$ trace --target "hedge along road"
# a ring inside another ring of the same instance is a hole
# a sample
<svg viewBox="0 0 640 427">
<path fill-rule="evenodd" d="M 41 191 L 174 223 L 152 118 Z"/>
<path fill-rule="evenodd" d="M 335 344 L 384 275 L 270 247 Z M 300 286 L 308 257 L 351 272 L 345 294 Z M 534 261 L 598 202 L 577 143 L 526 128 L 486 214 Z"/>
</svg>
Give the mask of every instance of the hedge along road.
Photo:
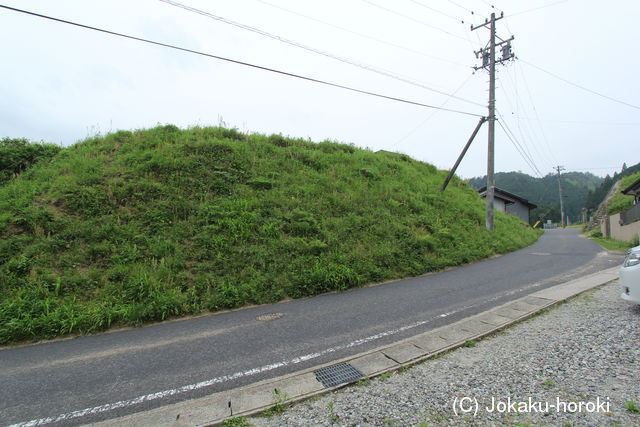
<svg viewBox="0 0 640 427">
<path fill-rule="evenodd" d="M 250 308 L 98 335 L 2 349 L 0 358 L 0 425 L 19 423 L 77 425 L 108 419 L 240 386 L 310 367 L 378 347 L 447 324 L 541 289 L 620 264 L 624 255 L 602 250 L 598 245 L 580 236 L 577 229 L 549 230 L 532 246 L 506 255 L 442 272 L 344 292 Z"/>
</svg>

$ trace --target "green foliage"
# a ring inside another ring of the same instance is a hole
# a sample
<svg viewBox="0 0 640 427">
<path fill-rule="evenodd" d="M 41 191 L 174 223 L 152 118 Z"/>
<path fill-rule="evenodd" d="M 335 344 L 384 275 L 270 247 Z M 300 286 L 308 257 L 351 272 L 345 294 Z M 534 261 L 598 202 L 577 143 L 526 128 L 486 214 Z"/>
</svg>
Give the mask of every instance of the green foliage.
<svg viewBox="0 0 640 427">
<path fill-rule="evenodd" d="M 252 425 L 252 424 L 248 422 L 245 418 L 241 417 L 233 417 L 235 418 L 230 418 L 223 421 L 222 426 L 225 427 L 248 427 Z"/>
<path fill-rule="evenodd" d="M 636 403 L 632 401 L 628 401 L 627 403 L 626 401 L 625 407 L 628 412 L 634 414 L 640 414 L 640 406 L 636 404 Z"/>
<path fill-rule="evenodd" d="M 272 395 L 275 405 L 270 408 L 271 414 L 282 414 L 285 409 L 285 404 L 289 397 L 287 393 L 277 388 L 273 390 Z"/>
<path fill-rule="evenodd" d="M 632 207 L 634 198 L 633 196 L 629 195 L 622 194 L 622 190 L 623 190 L 640 178 L 640 172 L 622 178 L 618 190 L 608 202 L 607 207 L 608 214 L 611 215 L 630 209 Z"/>
<path fill-rule="evenodd" d="M 0 185 L 6 183 L 15 176 L 26 170 L 38 161 L 48 159 L 56 155 L 62 149 L 58 146 L 53 144 L 37 143 L 30 143 L 27 139 L 21 138 L 4 138 L 0 140 Z"/>
<path fill-rule="evenodd" d="M 637 246 L 636 242 L 630 242 L 618 240 L 610 238 L 605 238 L 600 231 L 596 231 L 587 236 L 592 240 L 608 250 L 613 251 L 625 252 L 632 247 Z"/>
<path fill-rule="evenodd" d="M 426 273 L 518 249 L 534 242 L 540 234 L 512 216 L 496 215 L 496 233 L 485 231 L 483 202 L 471 188 L 456 177 L 444 194 L 438 191 L 445 174 L 430 165 L 393 153 L 374 153 L 344 144 L 241 133 L 233 129 L 196 127 L 185 131 L 171 125 L 133 132 L 124 131 L 85 140 L 61 151 L 49 161 L 38 163 L 0 187 L 0 344 L 80 333 L 89 333 L 120 325 L 135 325 L 168 318 L 349 289 L 371 283 Z"/>
<path fill-rule="evenodd" d="M 328 419 L 331 424 L 338 423 L 340 419 L 339 415 L 336 414 L 335 409 L 335 405 L 333 401 L 330 401 L 327 406 L 328 414 Z"/>
<path fill-rule="evenodd" d="M 591 210 L 596 209 L 606 196 L 614 184 L 621 179 L 636 174 L 640 171 L 640 163 L 639 163 L 630 167 L 623 166 L 623 170 L 619 173 L 616 173 L 612 176 L 607 175 L 599 186 L 589 192 L 586 202 L 585 207 Z"/>
</svg>

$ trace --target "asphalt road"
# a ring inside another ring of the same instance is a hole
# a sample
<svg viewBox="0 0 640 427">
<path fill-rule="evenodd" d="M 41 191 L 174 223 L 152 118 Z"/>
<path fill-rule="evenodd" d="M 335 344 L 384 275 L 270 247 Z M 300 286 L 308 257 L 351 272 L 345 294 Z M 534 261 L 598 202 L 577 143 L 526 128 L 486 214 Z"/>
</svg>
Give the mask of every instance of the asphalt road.
<svg viewBox="0 0 640 427">
<path fill-rule="evenodd" d="M 604 251 L 596 244 L 579 236 L 578 229 L 548 230 L 535 245 L 510 254 L 443 272 L 340 293 L 268 305 L 86 337 L 0 349 L 0 425 L 19 423 L 39 424 L 78 425 L 116 417 L 240 386 L 358 353 L 467 317 L 537 290 L 620 264 L 624 255 Z"/>
</svg>

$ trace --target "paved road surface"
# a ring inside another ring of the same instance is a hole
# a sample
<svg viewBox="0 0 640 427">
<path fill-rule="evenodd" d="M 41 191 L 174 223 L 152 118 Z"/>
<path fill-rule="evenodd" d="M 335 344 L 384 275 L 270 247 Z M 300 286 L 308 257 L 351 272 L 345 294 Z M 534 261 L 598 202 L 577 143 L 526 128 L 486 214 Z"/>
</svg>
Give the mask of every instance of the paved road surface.
<svg viewBox="0 0 640 427">
<path fill-rule="evenodd" d="M 534 291 L 621 263 L 624 255 L 606 252 L 594 243 L 581 237 L 576 229 L 548 230 L 536 244 L 514 253 L 443 272 L 340 293 L 252 308 L 87 337 L 4 349 L 0 351 L 0 425 L 24 422 L 75 425 L 107 419 L 255 382 L 259 380 L 310 367 L 396 341 L 483 311 Z"/>
</svg>

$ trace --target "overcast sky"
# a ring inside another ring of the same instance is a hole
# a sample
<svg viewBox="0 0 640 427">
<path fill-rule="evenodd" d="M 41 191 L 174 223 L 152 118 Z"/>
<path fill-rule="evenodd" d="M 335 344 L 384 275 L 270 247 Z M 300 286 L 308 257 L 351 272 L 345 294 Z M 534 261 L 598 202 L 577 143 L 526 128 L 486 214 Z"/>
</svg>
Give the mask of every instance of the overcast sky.
<svg viewBox="0 0 640 427">
<path fill-rule="evenodd" d="M 381 94 L 478 115 L 487 115 L 488 73 L 482 70 L 474 73 L 472 66 L 480 64 L 473 53 L 487 44 L 490 32 L 484 28 L 471 32 L 470 25 L 482 23 L 491 13 L 504 11 L 505 18 L 497 22 L 497 34 L 504 39 L 514 35 L 513 50 L 519 60 L 498 66 L 497 105 L 502 124 L 514 133 L 517 142 L 538 171 L 528 164 L 498 124 L 496 128 L 496 171 L 521 171 L 535 176 L 552 172 L 552 167 L 559 164 L 570 170 L 587 170 L 601 176 L 640 161 L 640 85 L 637 77 L 640 66 L 637 44 L 640 39 L 640 2 L 629 0 L 600 1 L 592 0 L 516 0 L 491 2 L 480 0 L 210 0 L 178 0 L 182 4 L 225 19 L 227 23 L 157 0 L 56 0 L 0 0 L 0 4 L 352 87 Z M 2 63 L 0 79 L 0 136 L 24 137 L 69 145 L 90 136 L 122 129 L 140 129 L 170 123 L 183 127 L 225 124 L 245 132 L 276 133 L 319 141 L 327 139 L 369 148 L 402 152 L 446 170 L 452 166 L 478 120 L 477 116 L 420 107 L 364 95 L 205 57 L 133 41 L 0 9 L 0 27 Z M 485 124 L 457 172 L 465 178 L 486 174 L 487 128 Z M 232 25 L 229 21 L 285 39 L 288 43 Z M 621 102 L 590 93 L 570 84 L 576 84 Z M 546 70 L 568 81 L 563 81 L 540 70 Z"/>
</svg>

